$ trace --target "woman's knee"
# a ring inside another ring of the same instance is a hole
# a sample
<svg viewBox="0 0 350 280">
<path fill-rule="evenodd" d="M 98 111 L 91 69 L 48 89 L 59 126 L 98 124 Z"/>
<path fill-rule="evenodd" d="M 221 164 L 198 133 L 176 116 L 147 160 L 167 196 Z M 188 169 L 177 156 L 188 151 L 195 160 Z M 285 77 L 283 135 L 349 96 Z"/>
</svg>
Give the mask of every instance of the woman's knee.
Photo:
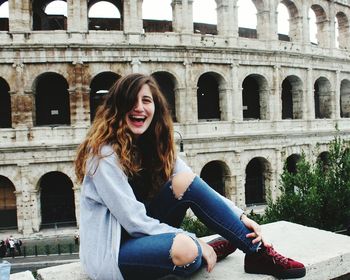
<svg viewBox="0 0 350 280">
<path fill-rule="evenodd" d="M 172 186 L 173 192 L 175 196 L 177 199 L 181 199 L 183 195 L 189 186 L 192 182 L 195 177 L 195 174 L 191 172 L 183 172 L 176 174 L 172 179 Z"/>
<path fill-rule="evenodd" d="M 199 252 L 198 251 L 198 247 L 194 240 L 192 238 L 185 234 L 180 233 L 175 236 L 171 249 L 171 257 L 174 264 L 174 265 L 179 266 L 185 266 L 191 264 L 195 261 L 198 256 Z"/>
</svg>

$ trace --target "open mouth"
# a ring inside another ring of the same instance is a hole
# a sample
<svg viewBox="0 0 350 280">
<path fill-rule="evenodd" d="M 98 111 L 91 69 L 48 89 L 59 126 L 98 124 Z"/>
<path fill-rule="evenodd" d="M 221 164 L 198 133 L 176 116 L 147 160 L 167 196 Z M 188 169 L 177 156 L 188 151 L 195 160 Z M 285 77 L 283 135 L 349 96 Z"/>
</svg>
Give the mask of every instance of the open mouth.
<svg viewBox="0 0 350 280">
<path fill-rule="evenodd" d="M 133 122 L 142 123 L 144 123 L 146 119 L 147 118 L 143 116 L 139 116 L 129 115 L 129 119 Z"/>
</svg>

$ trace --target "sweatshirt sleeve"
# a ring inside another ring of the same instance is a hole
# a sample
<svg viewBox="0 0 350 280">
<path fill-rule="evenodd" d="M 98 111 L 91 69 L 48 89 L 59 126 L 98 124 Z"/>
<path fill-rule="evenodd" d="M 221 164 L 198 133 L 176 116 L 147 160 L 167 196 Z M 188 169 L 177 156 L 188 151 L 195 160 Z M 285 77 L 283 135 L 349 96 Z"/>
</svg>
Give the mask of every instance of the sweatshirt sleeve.
<svg viewBox="0 0 350 280">
<path fill-rule="evenodd" d="M 119 165 L 115 154 L 110 147 L 107 157 L 105 148 L 102 152 L 103 158 L 98 160 L 96 157 L 92 158 L 88 163 L 88 170 L 93 170 L 92 175 L 92 180 L 95 185 L 96 190 L 102 201 L 111 213 L 118 221 L 121 225 L 131 236 L 136 237 L 174 232 L 184 232 L 182 229 L 176 228 L 160 222 L 159 220 L 147 216 L 144 204 L 138 201 L 135 197 L 132 189 L 128 182 L 127 177 Z M 194 237 L 196 235 L 185 232 Z"/>
<path fill-rule="evenodd" d="M 173 175 L 180 172 L 193 172 L 189 166 L 181 159 L 178 157 L 175 164 Z M 230 200 L 218 193 L 226 204 L 232 209 L 236 216 L 240 218 L 241 216 L 244 212 L 243 210 L 236 206 L 234 202 Z"/>
</svg>

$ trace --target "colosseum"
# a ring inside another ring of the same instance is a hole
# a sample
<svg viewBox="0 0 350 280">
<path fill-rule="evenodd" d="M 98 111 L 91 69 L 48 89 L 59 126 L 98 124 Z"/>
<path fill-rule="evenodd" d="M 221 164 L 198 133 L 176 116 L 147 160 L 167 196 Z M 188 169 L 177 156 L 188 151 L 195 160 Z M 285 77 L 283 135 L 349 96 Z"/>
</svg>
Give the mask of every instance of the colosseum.
<svg viewBox="0 0 350 280">
<path fill-rule="evenodd" d="M 337 135 L 350 140 L 350 31 L 349 26 L 350 0 L 251 0 L 256 10 L 256 29 L 240 28 L 238 20 L 240 6 L 237 0 L 215 0 L 217 24 L 206 24 L 193 21 L 194 3 L 202 0 L 168 0 L 173 20 L 142 19 L 143 0 L 108 0 L 120 14 L 113 18 L 90 17 L 89 12 L 100 0 L 66 0 L 66 14 L 47 14 L 46 9 L 53 0 L 0 0 L 0 9 L 8 6 L 8 16 L 0 18 L 0 217 L 0 228 L 12 231 L 27 237 L 51 227 L 78 227 L 80 187 L 73 172 L 73 162 L 77 146 L 82 140 L 106 91 L 120 76 L 134 72 L 151 74 L 156 78 L 169 103 L 175 124 L 175 136 L 179 153 L 195 171 L 218 191 L 245 209 L 262 208 L 269 192 L 274 199 L 279 193 L 278 183 L 285 161 L 289 170 L 293 172 L 298 159 L 303 151 L 310 160 L 327 157 L 328 142 Z M 287 9 L 289 17 L 289 34 L 278 34 L 278 9 L 281 4 Z M 315 15 L 316 43 L 310 40 L 310 10 Z"/>
</svg>

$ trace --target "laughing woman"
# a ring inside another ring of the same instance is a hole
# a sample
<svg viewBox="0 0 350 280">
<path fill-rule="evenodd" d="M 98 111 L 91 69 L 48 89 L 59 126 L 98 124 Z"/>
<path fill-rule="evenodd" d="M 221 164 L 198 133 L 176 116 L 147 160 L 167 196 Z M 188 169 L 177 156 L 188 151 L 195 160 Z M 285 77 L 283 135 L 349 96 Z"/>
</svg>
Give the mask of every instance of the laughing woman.
<svg viewBox="0 0 350 280">
<path fill-rule="evenodd" d="M 185 277 L 194 273 L 204 264 L 209 272 L 213 269 L 218 258 L 224 257 L 238 248 L 246 253 L 245 260 L 245 271 L 249 273 L 261 273 L 274 275 L 281 278 L 297 278 L 305 276 L 305 267 L 300 263 L 279 255 L 270 245 L 262 241 L 260 226 L 248 217 L 231 201 L 217 193 L 202 180 L 176 155 L 173 134 L 173 126 L 166 102 L 153 77 L 140 74 L 131 74 L 119 79 L 111 88 L 103 105 L 99 108 L 94 121 L 83 143 L 79 147 L 75 164 L 76 175 L 82 186 L 80 205 L 80 258 L 84 269 L 92 279 L 104 280 L 123 279 L 156 279 L 169 274 Z M 224 238 L 208 244 L 196 238 L 195 234 L 183 230 L 179 227 L 189 207 L 203 223 Z"/>
</svg>

